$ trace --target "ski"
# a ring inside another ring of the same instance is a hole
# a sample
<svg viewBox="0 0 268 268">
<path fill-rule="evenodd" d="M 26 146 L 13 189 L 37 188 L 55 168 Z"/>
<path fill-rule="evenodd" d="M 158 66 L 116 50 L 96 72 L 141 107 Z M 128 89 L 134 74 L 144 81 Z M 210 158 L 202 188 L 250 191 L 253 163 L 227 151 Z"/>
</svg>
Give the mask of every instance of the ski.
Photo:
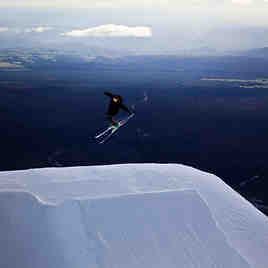
<svg viewBox="0 0 268 268">
<path fill-rule="evenodd" d="M 101 144 L 102 144 L 110 139 L 117 130 L 128 122 L 128 120 L 134 116 L 134 114 L 131 114 L 131 115 L 124 119 L 120 120 L 118 126 L 111 126 L 106 129 L 106 130 L 95 136 L 95 140 L 96 139 L 103 137 L 106 133 L 107 135 L 98 143 Z M 108 134 L 107 134 L 110 130 L 111 132 Z"/>
<path fill-rule="evenodd" d="M 101 144 L 102 144 L 110 139 L 113 135 L 119 128 L 119 127 L 114 128 L 116 127 L 114 127 L 110 133 L 103 139 L 98 143 Z"/>
<path fill-rule="evenodd" d="M 109 127 L 104 131 L 94 137 L 96 139 L 97 139 L 103 136 L 104 135 L 112 129 L 115 127 L 111 126 Z"/>
</svg>

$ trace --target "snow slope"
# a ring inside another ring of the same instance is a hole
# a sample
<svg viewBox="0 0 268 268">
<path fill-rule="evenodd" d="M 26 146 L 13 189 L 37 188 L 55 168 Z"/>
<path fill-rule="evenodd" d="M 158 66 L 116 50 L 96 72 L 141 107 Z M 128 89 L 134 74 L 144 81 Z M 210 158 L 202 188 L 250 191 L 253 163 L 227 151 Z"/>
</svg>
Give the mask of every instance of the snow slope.
<svg viewBox="0 0 268 268">
<path fill-rule="evenodd" d="M 171 164 L 164 165 L 156 164 L 128 164 L 124 165 L 38 169 L 0 173 L 0 267 L 11 268 L 75 267 L 110 268 L 130 268 L 134 267 L 175 268 L 211 268 L 268 268 L 268 218 L 260 212 L 217 177 L 186 166 Z"/>
</svg>

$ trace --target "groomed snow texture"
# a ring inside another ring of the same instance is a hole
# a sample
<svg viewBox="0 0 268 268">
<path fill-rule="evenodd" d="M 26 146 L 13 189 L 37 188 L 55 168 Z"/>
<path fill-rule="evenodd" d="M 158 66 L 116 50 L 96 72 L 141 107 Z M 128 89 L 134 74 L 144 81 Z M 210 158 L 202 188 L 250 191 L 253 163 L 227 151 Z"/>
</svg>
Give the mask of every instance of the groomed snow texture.
<svg viewBox="0 0 268 268">
<path fill-rule="evenodd" d="M 77 268 L 144 268 L 152 267 L 157 268 L 268 268 L 268 218 L 260 212 L 217 177 L 182 165 L 138 164 L 123 165 L 65 168 L 38 169 L 0 173 L 0 267 L 11 268 L 45 268 L 50 267 Z"/>
</svg>

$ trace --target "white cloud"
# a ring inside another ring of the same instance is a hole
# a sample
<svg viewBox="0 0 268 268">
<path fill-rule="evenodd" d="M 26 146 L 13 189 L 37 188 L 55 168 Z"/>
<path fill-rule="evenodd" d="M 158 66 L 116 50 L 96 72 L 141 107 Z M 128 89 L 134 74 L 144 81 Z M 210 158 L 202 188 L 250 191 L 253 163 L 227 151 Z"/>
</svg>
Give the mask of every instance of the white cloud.
<svg viewBox="0 0 268 268">
<path fill-rule="evenodd" d="M 24 32 L 29 33 L 33 32 L 40 33 L 51 30 L 52 29 L 54 28 L 50 27 L 44 26 L 40 26 L 38 27 L 32 28 L 28 28 L 24 30 Z"/>
<path fill-rule="evenodd" d="M 7 27 L 0 27 L 0 32 L 5 32 L 9 30 Z"/>
<path fill-rule="evenodd" d="M 152 35 L 152 31 L 150 27 L 130 27 L 122 25 L 106 24 L 108 25 L 103 25 L 96 27 L 86 29 L 82 30 L 73 30 L 70 32 L 63 33 L 62 35 L 66 36 L 81 37 L 85 37 L 89 36 L 94 37 L 151 37 Z"/>
</svg>

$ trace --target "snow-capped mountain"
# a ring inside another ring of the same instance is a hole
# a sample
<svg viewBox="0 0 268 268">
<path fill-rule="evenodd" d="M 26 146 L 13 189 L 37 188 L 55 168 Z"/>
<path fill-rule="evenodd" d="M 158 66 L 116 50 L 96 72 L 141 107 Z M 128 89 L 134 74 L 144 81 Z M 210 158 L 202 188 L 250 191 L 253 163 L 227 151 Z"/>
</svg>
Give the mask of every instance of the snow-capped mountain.
<svg viewBox="0 0 268 268">
<path fill-rule="evenodd" d="M 114 267 L 131 268 L 137 267 L 172 268 L 182 267 L 262 268 L 268 267 L 268 218 L 217 177 L 186 166 L 171 164 L 164 165 L 156 164 L 127 164 L 122 165 L 39 169 L 0 173 L 0 266 L 10 268 L 77 267 L 108 268 Z"/>
</svg>

